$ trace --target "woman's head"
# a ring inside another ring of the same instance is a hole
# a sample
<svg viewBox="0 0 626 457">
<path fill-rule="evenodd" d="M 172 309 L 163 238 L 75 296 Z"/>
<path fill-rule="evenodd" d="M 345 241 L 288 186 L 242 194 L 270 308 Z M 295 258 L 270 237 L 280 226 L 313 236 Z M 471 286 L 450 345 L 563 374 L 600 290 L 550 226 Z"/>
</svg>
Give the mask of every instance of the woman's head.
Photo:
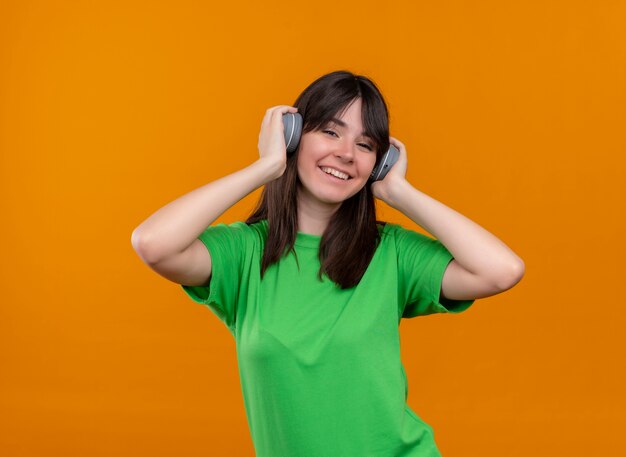
<svg viewBox="0 0 626 457">
<path fill-rule="evenodd" d="M 368 179 L 374 165 L 389 147 L 389 118 L 386 104 L 379 90 L 370 79 L 345 71 L 337 71 L 318 78 L 300 94 L 293 105 L 303 117 L 303 131 L 298 149 L 288 157 L 286 169 L 282 176 L 266 185 L 257 208 L 246 222 L 251 223 L 267 218 L 270 227 L 262 269 L 281 258 L 286 247 L 292 248 L 298 229 L 298 204 L 304 197 L 310 202 L 331 207 L 334 211 L 320 243 L 320 260 L 325 259 L 322 268 L 332 279 L 346 287 L 356 284 L 366 269 L 379 237 L 376 225 L 375 203 Z M 350 175 L 352 179 L 343 182 L 329 176 L 321 170 L 320 166 L 338 169 Z M 339 261 L 341 256 L 347 260 Z"/>
<path fill-rule="evenodd" d="M 293 105 L 303 117 L 303 133 L 298 149 L 288 162 L 287 167 L 297 169 L 297 184 L 299 189 L 312 196 L 318 190 L 327 197 L 322 200 L 340 202 L 360 192 L 364 198 L 367 192 L 364 188 L 368 183 L 369 174 L 382 155 L 389 147 L 389 122 L 386 104 L 376 85 L 368 78 L 345 71 L 337 71 L 318 78 L 302 92 Z M 318 167 L 322 165 L 338 168 L 348 174 L 353 178 L 334 189 L 325 191 L 318 178 L 323 178 Z M 338 125 L 335 120 L 344 121 L 345 126 Z"/>
<path fill-rule="evenodd" d="M 356 98 L 330 121 L 318 129 L 307 132 L 302 135 L 297 152 L 298 200 L 301 221 L 307 214 L 304 208 L 323 214 L 331 214 L 345 201 L 361 191 L 367 183 L 377 159 L 375 142 L 365 132 L 362 124 L 362 98 Z"/>
<path fill-rule="evenodd" d="M 280 178 L 265 187 L 273 188 L 290 201 L 297 202 L 304 195 L 318 200 L 337 203 L 336 207 L 351 198 L 362 207 L 369 201 L 369 205 L 374 207 L 374 201 L 365 172 L 364 163 L 369 167 L 369 173 L 389 147 L 389 117 L 387 107 L 383 97 L 374 82 L 364 76 L 356 75 L 347 71 L 336 71 L 320 77 L 310 84 L 297 98 L 294 105 L 303 118 L 303 131 L 298 149 L 288 157 L 286 170 Z M 319 169 L 318 165 L 325 165 L 345 171 L 357 178 L 343 186 L 320 186 L 320 179 L 325 177 Z M 332 119 L 341 119 L 347 115 L 350 117 L 350 124 L 342 129 Z M 330 125 L 334 133 L 324 132 Z M 372 150 L 367 150 L 362 144 L 368 143 Z M 372 152 L 375 156 L 374 164 L 371 164 Z M 350 147 L 354 154 L 348 158 Z M 360 110 L 355 109 L 359 104 Z M 357 135 L 363 132 L 363 136 Z"/>
<path fill-rule="evenodd" d="M 364 132 L 374 143 L 378 159 L 389 147 L 389 117 L 387 107 L 383 97 L 374 82 L 364 76 L 360 76 L 346 71 L 336 71 L 319 78 L 309 85 L 298 97 L 293 105 L 303 117 L 303 133 L 319 130 L 323 128 L 334 118 L 338 118 L 355 100 L 360 99 L 362 108 L 361 117 Z"/>
</svg>

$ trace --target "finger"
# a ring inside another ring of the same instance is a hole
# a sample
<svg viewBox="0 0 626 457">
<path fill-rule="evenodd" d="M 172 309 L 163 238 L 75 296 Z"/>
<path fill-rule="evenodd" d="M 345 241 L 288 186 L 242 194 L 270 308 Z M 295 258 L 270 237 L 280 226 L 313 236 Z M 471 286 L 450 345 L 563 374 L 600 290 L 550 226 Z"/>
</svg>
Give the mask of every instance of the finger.
<svg viewBox="0 0 626 457">
<path fill-rule="evenodd" d="M 396 146 L 401 147 L 405 147 L 404 144 L 395 138 L 391 136 L 390 137 L 390 142 Z"/>
<path fill-rule="evenodd" d="M 298 108 L 288 105 L 278 105 L 268 109 L 268 111 L 272 111 L 273 114 L 277 112 L 279 112 L 282 114 L 289 112 L 296 112 Z"/>
<path fill-rule="evenodd" d="M 274 106 L 272 115 L 277 117 L 281 117 L 284 114 L 289 112 L 293 113 L 297 112 L 297 108 L 287 105 L 280 105 L 275 107 Z"/>
<path fill-rule="evenodd" d="M 277 112 L 283 113 L 290 112 L 297 112 L 297 108 L 287 105 L 276 105 L 278 106 L 271 107 L 266 110 L 262 123 L 264 125 L 270 122 Z"/>
<path fill-rule="evenodd" d="M 280 105 L 275 107 L 274 108 L 272 114 L 272 118 L 271 122 L 278 125 L 282 125 L 283 114 L 290 112 L 293 113 L 297 112 L 297 108 L 287 105 Z"/>
</svg>

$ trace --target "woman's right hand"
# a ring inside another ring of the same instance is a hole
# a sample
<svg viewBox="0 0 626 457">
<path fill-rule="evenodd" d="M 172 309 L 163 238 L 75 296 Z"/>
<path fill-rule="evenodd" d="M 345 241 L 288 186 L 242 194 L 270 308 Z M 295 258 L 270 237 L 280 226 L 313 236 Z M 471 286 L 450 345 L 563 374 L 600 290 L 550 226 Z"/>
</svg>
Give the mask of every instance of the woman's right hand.
<svg viewBox="0 0 626 457">
<path fill-rule="evenodd" d="M 297 108 L 286 105 L 279 105 L 269 108 L 266 112 L 261 127 L 258 144 L 259 154 L 259 160 L 265 161 L 270 164 L 272 170 L 275 170 L 272 176 L 272 180 L 282 176 L 286 168 L 287 157 L 285 140 L 284 139 L 284 127 L 282 119 L 284 114 L 289 112 L 293 113 L 297 112 Z"/>
</svg>

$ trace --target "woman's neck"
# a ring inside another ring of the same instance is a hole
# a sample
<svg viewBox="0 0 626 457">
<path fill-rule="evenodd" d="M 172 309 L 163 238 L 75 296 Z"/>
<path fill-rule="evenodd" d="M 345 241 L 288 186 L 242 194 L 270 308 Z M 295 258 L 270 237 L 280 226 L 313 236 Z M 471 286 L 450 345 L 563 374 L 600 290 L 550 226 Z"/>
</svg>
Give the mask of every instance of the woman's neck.
<svg viewBox="0 0 626 457">
<path fill-rule="evenodd" d="M 319 202 L 313 202 L 305 198 L 298 198 L 298 231 L 303 233 L 321 236 L 325 230 L 332 216 L 337 210 L 341 204 L 333 205 L 327 205 L 319 204 Z"/>
</svg>

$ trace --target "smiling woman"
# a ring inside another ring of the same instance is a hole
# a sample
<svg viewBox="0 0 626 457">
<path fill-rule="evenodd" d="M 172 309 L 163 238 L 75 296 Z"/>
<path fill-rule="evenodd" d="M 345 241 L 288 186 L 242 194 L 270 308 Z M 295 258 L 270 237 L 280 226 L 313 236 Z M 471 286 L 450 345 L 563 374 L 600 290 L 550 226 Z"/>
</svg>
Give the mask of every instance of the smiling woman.
<svg viewBox="0 0 626 457">
<path fill-rule="evenodd" d="M 417 192 L 405 179 L 407 157 L 404 145 L 389 135 L 387 106 L 380 92 L 370 79 L 340 70 L 321 77 L 308 86 L 291 106 L 279 105 L 266 110 L 259 136 L 259 160 L 246 168 L 193 191 L 156 212 L 133 233 L 133 244 L 154 271 L 180 284 L 191 299 L 209 307 L 234 335 L 246 413 L 257 457 L 294 456 L 439 456 L 432 429 L 407 406 L 408 384 L 400 357 L 399 319 L 436 313 L 460 313 L 474 304 L 475 291 L 484 294 L 514 278 L 507 266 L 513 264 L 506 252 L 485 250 L 493 239 L 443 205 Z M 442 232 L 467 263 L 506 273 L 500 282 L 465 270 L 441 241 L 395 225 L 376 220 L 375 198 L 380 198 L 413 219 Z M 255 210 L 245 222 L 211 225 L 227 209 L 263 184 L 264 188 Z M 298 111 L 302 117 L 302 134 L 296 150 L 287 155 L 282 115 Z M 368 180 L 392 142 L 399 150 L 399 159 L 379 181 Z"/>
<path fill-rule="evenodd" d="M 321 77 L 304 90 L 293 104 L 304 119 L 303 132 L 297 151 L 287 158 L 285 173 L 265 186 L 256 209 L 246 222 L 254 223 L 267 218 L 270 229 L 267 246 L 263 257 L 262 274 L 273 263 L 279 260 L 286 249 L 291 250 L 298 232 L 322 236 L 320 278 L 325 274 L 343 288 L 350 288 L 357 284 L 367 268 L 380 238 L 377 226 L 374 197 L 368 179 L 375 164 L 389 147 L 388 113 L 385 101 L 376 85 L 367 78 L 346 72 L 337 72 Z M 328 174 L 329 170 L 335 170 L 335 177 Z"/>
<path fill-rule="evenodd" d="M 370 176 L 376 161 L 376 155 L 367 145 L 363 146 L 361 133 L 362 127 L 362 104 L 359 97 L 352 102 L 342 115 L 344 127 L 339 128 L 339 135 L 331 130 L 311 131 L 303 134 L 297 155 L 297 164 L 298 184 L 297 203 L 300 210 L 298 214 L 298 227 L 301 232 L 322 235 L 319 224 L 328 225 L 331 218 L 345 201 L 362 191 Z M 320 171 L 338 177 L 329 179 L 332 183 L 340 182 L 345 185 L 338 186 L 328 185 L 328 179 L 320 179 Z M 367 191 L 363 192 L 367 199 Z"/>
</svg>

